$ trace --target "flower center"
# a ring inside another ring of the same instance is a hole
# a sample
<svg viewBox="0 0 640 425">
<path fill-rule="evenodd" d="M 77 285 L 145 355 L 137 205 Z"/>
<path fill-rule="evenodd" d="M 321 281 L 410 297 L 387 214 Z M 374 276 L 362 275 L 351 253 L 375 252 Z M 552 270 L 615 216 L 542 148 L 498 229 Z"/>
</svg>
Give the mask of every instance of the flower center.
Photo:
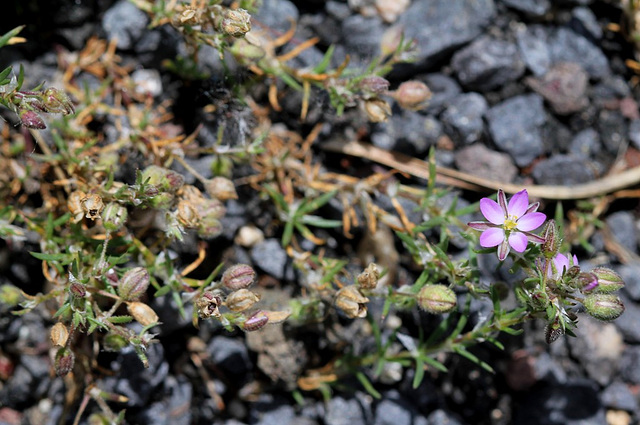
<svg viewBox="0 0 640 425">
<path fill-rule="evenodd" d="M 505 221 L 503 225 L 503 228 L 508 231 L 514 230 L 516 228 L 517 224 L 517 217 L 513 216 L 509 216 Z"/>
</svg>

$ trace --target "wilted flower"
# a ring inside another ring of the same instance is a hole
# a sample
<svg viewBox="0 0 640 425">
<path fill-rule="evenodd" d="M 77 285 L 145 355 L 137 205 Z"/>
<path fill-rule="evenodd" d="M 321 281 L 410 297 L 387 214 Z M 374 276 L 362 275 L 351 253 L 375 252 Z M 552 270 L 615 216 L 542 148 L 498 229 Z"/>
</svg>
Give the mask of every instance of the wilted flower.
<svg viewBox="0 0 640 425">
<path fill-rule="evenodd" d="M 483 231 L 480 237 L 480 246 L 485 247 L 498 247 L 498 257 L 501 261 L 505 259 L 512 247 L 517 252 L 524 252 L 529 242 L 544 243 L 544 238 L 529 232 L 542 225 L 546 219 L 546 215 L 537 211 L 540 203 L 529 204 L 528 194 L 525 189 L 513 195 L 508 204 L 503 190 L 498 190 L 498 203 L 486 197 L 480 200 L 480 209 L 488 222 L 479 221 L 467 223 L 471 228 Z"/>
</svg>

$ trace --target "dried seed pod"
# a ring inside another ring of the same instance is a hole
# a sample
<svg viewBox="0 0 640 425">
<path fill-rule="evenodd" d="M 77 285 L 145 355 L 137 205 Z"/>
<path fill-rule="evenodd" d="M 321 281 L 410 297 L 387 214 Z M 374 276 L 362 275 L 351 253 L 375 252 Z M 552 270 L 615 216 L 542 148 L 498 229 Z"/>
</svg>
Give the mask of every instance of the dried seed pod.
<svg viewBox="0 0 640 425">
<path fill-rule="evenodd" d="M 389 81 L 382 77 L 375 75 L 372 75 L 365 77 L 360 81 L 358 85 L 360 89 L 368 93 L 375 94 L 375 95 L 380 94 L 386 93 L 390 85 Z"/>
<path fill-rule="evenodd" d="M 242 326 L 244 330 L 249 332 L 258 330 L 262 328 L 269 322 L 269 318 L 267 314 L 262 310 L 258 310 L 258 311 L 254 313 L 248 318 L 244 322 Z"/>
<path fill-rule="evenodd" d="M 240 37 L 242 36 L 251 30 L 251 15 L 244 9 L 241 8 L 233 10 L 228 9 L 221 23 L 220 28 L 223 33 L 235 37 Z"/>
<path fill-rule="evenodd" d="M 122 277 L 118 285 L 117 291 L 119 296 L 125 301 L 134 301 L 139 299 L 146 291 L 150 283 L 150 276 L 147 270 L 142 267 L 136 267 L 127 271 Z"/>
<path fill-rule="evenodd" d="M 237 244 L 243 247 L 249 248 L 261 242 L 265 239 L 264 234 L 260 229 L 255 226 L 251 225 L 241 226 L 234 240 Z"/>
<path fill-rule="evenodd" d="M 367 308 L 366 303 L 368 303 L 369 299 L 361 294 L 359 290 L 356 286 L 347 286 L 340 289 L 336 294 L 335 305 L 341 310 L 350 318 L 359 318 L 366 317 L 367 313 Z"/>
<path fill-rule="evenodd" d="M 195 304 L 198 312 L 198 316 L 203 319 L 207 319 L 211 317 L 220 317 L 219 308 L 222 303 L 222 299 L 217 295 L 212 292 L 204 292 L 201 297 L 199 297 Z"/>
<path fill-rule="evenodd" d="M 176 216 L 179 222 L 184 226 L 188 228 L 193 228 L 198 226 L 200 219 L 200 215 L 195 207 L 192 202 L 185 200 L 180 200 L 177 207 L 177 212 Z"/>
<path fill-rule="evenodd" d="M 95 220 L 100 218 L 102 210 L 104 209 L 104 204 L 101 196 L 97 194 L 93 193 L 94 194 L 89 194 L 81 200 L 81 205 L 86 217 L 92 220 Z"/>
<path fill-rule="evenodd" d="M 58 346 L 62 347 L 66 345 L 69 335 L 69 333 L 65 325 L 58 321 L 52 328 L 50 334 L 50 338 L 54 346 Z"/>
<path fill-rule="evenodd" d="M 264 310 L 266 311 L 262 311 L 267 315 L 268 319 L 269 324 L 275 324 L 283 322 L 291 315 L 291 311 L 274 311 Z"/>
<path fill-rule="evenodd" d="M 55 357 L 54 366 L 55 371 L 57 376 L 65 376 L 72 371 L 75 361 L 75 356 L 73 352 L 69 349 L 65 347 L 62 347 L 58 349 Z"/>
<path fill-rule="evenodd" d="M 392 114 L 391 108 L 388 103 L 384 100 L 379 98 L 372 98 L 364 102 L 364 109 L 369 120 L 370 121 L 375 123 L 380 122 L 386 122 Z"/>
<path fill-rule="evenodd" d="M 364 271 L 357 276 L 357 280 L 361 288 L 366 289 L 374 289 L 377 285 L 380 275 L 380 273 L 375 263 L 370 263 Z"/>
<path fill-rule="evenodd" d="M 260 300 L 259 296 L 247 289 L 240 289 L 233 292 L 228 295 L 225 301 L 225 305 L 232 311 L 237 312 L 245 311 L 250 308 Z"/>
<path fill-rule="evenodd" d="M 427 101 L 431 98 L 432 94 L 426 84 L 420 81 L 414 80 L 410 81 L 407 81 L 401 84 L 393 94 L 393 96 L 396 101 L 402 108 L 412 110 L 417 110 L 422 108 L 426 105 Z"/>
<path fill-rule="evenodd" d="M 86 196 L 85 192 L 79 191 L 73 191 L 69 196 L 67 202 L 67 207 L 69 211 L 73 216 L 74 223 L 81 221 L 84 215 L 84 210 L 82 206 L 82 201 Z"/>
<path fill-rule="evenodd" d="M 237 199 L 238 197 L 235 187 L 233 183 L 230 179 L 223 177 L 218 176 L 204 182 L 205 189 L 208 194 L 213 198 L 223 201 L 230 199 Z"/>
<path fill-rule="evenodd" d="M 69 290 L 71 294 L 74 298 L 80 299 L 85 297 L 86 295 L 86 289 L 85 285 L 82 284 L 76 281 L 77 282 L 72 282 L 69 288 Z"/>
<path fill-rule="evenodd" d="M 137 321 L 144 326 L 147 326 L 158 322 L 158 317 L 156 313 L 147 305 L 143 303 L 139 302 L 128 302 L 127 305 L 127 309 L 133 318 Z"/>
<path fill-rule="evenodd" d="M 252 285 L 257 274 L 251 266 L 244 264 L 235 264 L 225 271 L 221 279 L 222 284 L 229 289 L 236 290 L 247 288 Z"/>
</svg>

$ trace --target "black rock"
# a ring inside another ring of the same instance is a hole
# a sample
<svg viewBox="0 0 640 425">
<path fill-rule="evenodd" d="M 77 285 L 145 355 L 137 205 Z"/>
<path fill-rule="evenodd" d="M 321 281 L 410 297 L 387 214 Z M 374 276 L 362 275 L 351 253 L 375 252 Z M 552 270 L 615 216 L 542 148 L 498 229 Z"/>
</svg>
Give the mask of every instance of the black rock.
<svg viewBox="0 0 640 425">
<path fill-rule="evenodd" d="M 533 17 L 541 17 L 547 13 L 550 9 L 551 4 L 550 4 L 549 0 L 500 0 L 509 7 L 514 9 L 528 16 Z"/>
<path fill-rule="evenodd" d="M 177 379 L 172 376 L 168 376 L 161 391 L 162 400 L 152 404 L 143 410 L 141 414 L 137 415 L 137 423 L 141 423 L 159 425 L 189 425 L 192 421 L 192 411 L 191 407 L 193 391 L 191 384 L 186 378 L 182 377 Z"/>
<path fill-rule="evenodd" d="M 604 406 L 611 409 L 624 410 L 631 412 L 637 412 L 639 407 L 637 398 L 631 391 L 628 385 L 616 380 L 602 392 L 600 399 Z"/>
<path fill-rule="evenodd" d="M 483 117 L 488 108 L 487 102 L 482 96 L 477 93 L 466 93 L 458 96 L 451 100 L 451 101 L 440 117 L 443 123 L 446 132 L 456 144 L 470 144 L 481 139 L 484 132 L 484 124 Z"/>
<path fill-rule="evenodd" d="M 620 359 L 620 374 L 623 381 L 635 385 L 640 385 L 640 367 L 637 366 L 640 364 L 640 346 L 635 345 L 631 346 L 627 346 Z"/>
<path fill-rule="evenodd" d="M 285 400 L 263 392 L 257 402 L 251 404 L 251 410 L 249 414 L 251 418 L 250 423 L 257 425 L 275 425 L 292 424 L 295 419 L 295 409 Z"/>
<path fill-rule="evenodd" d="M 578 156 L 583 156 L 589 158 L 601 152 L 601 144 L 598 132 L 592 128 L 587 128 L 574 136 L 569 146 L 569 153 Z"/>
<path fill-rule="evenodd" d="M 463 423 L 452 413 L 442 409 L 437 409 L 429 414 L 427 418 L 429 425 L 463 425 Z"/>
<path fill-rule="evenodd" d="M 538 162 L 533 169 L 532 175 L 537 183 L 548 185 L 567 185 L 569 186 L 588 182 L 594 179 L 594 172 L 590 165 L 590 161 L 581 156 L 563 155 L 554 155 L 547 159 Z"/>
<path fill-rule="evenodd" d="M 355 398 L 346 399 L 339 396 L 334 396 L 328 403 L 326 412 L 325 421 L 326 425 L 365 425 L 371 423 L 371 415 L 370 406 L 363 405 L 361 401 Z"/>
<path fill-rule="evenodd" d="M 517 46 L 509 41 L 501 40 L 486 36 L 479 39 L 455 53 L 451 62 L 452 67 L 456 75 L 463 86 L 469 89 L 481 91 L 490 91 L 517 79 L 524 74 L 525 68 L 524 64 L 520 58 Z"/>
<path fill-rule="evenodd" d="M 564 384 L 534 387 L 531 391 L 521 394 L 516 403 L 513 410 L 513 423 L 520 425 L 599 425 L 606 423 L 605 412 L 598 398 L 598 388 L 595 383 L 585 380 L 574 380 Z"/>
<path fill-rule="evenodd" d="M 628 134 L 626 118 L 618 111 L 607 110 L 603 110 L 598 114 L 597 125 L 603 145 L 608 152 L 614 155 L 617 155 L 627 142 L 626 135 Z"/>
<path fill-rule="evenodd" d="M 23 406 L 25 403 L 32 402 L 41 398 L 46 395 L 51 382 L 49 375 L 49 362 L 39 356 L 22 354 L 20 358 L 20 362 L 16 367 L 11 377 L 0 389 L 0 405 L 11 407 Z"/>
<path fill-rule="evenodd" d="M 514 97 L 506 100 L 490 109 L 486 114 L 489 126 L 489 130 L 494 142 L 500 149 L 509 153 L 519 167 L 526 166 L 534 159 L 543 153 L 543 145 L 540 128 L 546 121 L 542 98 L 536 94 L 528 94 Z"/>
<path fill-rule="evenodd" d="M 372 57 L 380 54 L 380 43 L 385 27 L 383 22 L 378 16 L 370 17 L 365 17 L 359 14 L 355 14 L 344 20 L 341 25 L 344 43 L 347 52 L 357 59 L 354 65 L 358 66 L 364 63 Z"/>
<path fill-rule="evenodd" d="M 231 338 L 223 336 L 215 336 L 210 342 L 206 348 L 209 353 L 214 364 L 222 370 L 225 376 L 229 377 L 234 384 L 238 384 L 244 377 L 246 373 L 252 369 L 253 365 L 249 355 L 248 349 L 241 339 Z"/>
<path fill-rule="evenodd" d="M 607 217 L 606 222 L 612 234 L 616 241 L 633 253 L 637 253 L 638 239 L 638 233 L 636 227 L 634 215 L 630 212 L 626 211 L 620 211 L 611 214 Z"/>
<path fill-rule="evenodd" d="M 481 34 L 484 28 L 490 24 L 495 14 L 495 6 L 493 0 L 479 0 L 470 2 L 465 0 L 435 0 L 431 1 L 414 1 L 399 19 L 397 23 L 405 28 L 405 36 L 410 39 L 415 39 L 419 47 L 418 58 L 420 63 L 428 67 L 436 60 L 441 58 L 455 49 L 473 40 Z"/>
<path fill-rule="evenodd" d="M 394 110 L 393 114 L 387 122 L 377 124 L 374 131 L 371 136 L 371 141 L 375 146 L 390 150 L 397 150 L 415 156 L 424 156 L 427 152 L 429 147 L 436 144 L 438 137 L 441 136 L 442 128 L 441 124 L 433 117 L 424 115 L 414 111 L 400 110 Z"/>
<path fill-rule="evenodd" d="M 425 76 L 423 80 L 429 88 L 432 94 L 425 112 L 436 114 L 440 113 L 454 98 L 460 94 L 462 89 L 456 80 L 444 74 L 438 73 L 433 73 Z"/>
<path fill-rule="evenodd" d="M 281 245 L 279 240 L 271 238 L 263 241 L 255 245 L 251 251 L 251 258 L 254 264 L 262 270 L 278 280 L 294 280 L 295 276 L 289 257 Z"/>
<path fill-rule="evenodd" d="M 578 7 L 573 9 L 572 13 L 572 17 L 569 23 L 572 30 L 595 43 L 602 39 L 603 31 L 595 15 L 592 10 L 586 7 Z"/>
<path fill-rule="evenodd" d="M 132 49 L 145 32 L 149 19 L 146 13 L 139 9 L 132 3 L 126 0 L 121 0 L 105 12 L 102 21 L 102 26 L 109 40 L 117 38 L 117 48 L 125 50 Z"/>
</svg>

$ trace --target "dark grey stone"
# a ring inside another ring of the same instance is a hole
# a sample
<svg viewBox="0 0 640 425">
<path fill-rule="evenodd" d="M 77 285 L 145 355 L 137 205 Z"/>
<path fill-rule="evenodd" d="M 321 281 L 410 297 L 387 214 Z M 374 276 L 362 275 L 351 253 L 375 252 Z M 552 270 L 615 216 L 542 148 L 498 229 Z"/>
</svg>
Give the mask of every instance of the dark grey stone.
<svg viewBox="0 0 640 425">
<path fill-rule="evenodd" d="M 500 0 L 509 7 L 514 9 L 528 16 L 533 17 L 540 17 L 546 14 L 550 9 L 551 4 L 550 4 L 549 0 Z"/>
<path fill-rule="evenodd" d="M 221 369 L 226 376 L 233 377 L 233 381 L 237 384 L 238 378 L 242 378 L 246 373 L 252 369 L 252 363 L 250 359 L 248 349 L 242 340 L 223 336 L 215 336 L 210 342 L 206 348 L 209 353 L 214 364 Z"/>
<path fill-rule="evenodd" d="M 328 402 L 325 420 L 326 425 L 365 425 L 370 423 L 370 416 L 371 414 L 368 406 L 364 406 L 361 401 L 355 398 L 346 399 L 339 396 L 335 396 Z"/>
<path fill-rule="evenodd" d="M 633 262 L 623 265 L 618 266 L 616 270 L 620 275 L 625 283 L 625 287 L 621 290 L 633 300 L 637 302 L 640 301 L 640 263 Z"/>
<path fill-rule="evenodd" d="M 631 412 L 637 412 L 639 407 L 637 398 L 631 391 L 628 385 L 616 380 L 601 393 L 601 401 L 606 407 L 619 410 L 625 410 Z"/>
<path fill-rule="evenodd" d="M 481 34 L 485 27 L 490 24 L 495 14 L 495 6 L 493 0 L 478 0 L 474 1 L 460 0 L 433 0 L 431 1 L 414 1 L 399 19 L 397 24 L 405 27 L 405 37 L 416 39 L 417 44 L 420 48 L 418 54 L 418 61 L 427 66 L 436 59 L 440 58 L 455 49 L 473 40 Z"/>
<path fill-rule="evenodd" d="M 547 72 L 552 63 L 552 59 L 551 52 L 548 45 L 548 32 L 545 27 L 538 25 L 532 25 L 518 30 L 516 34 L 516 40 L 521 56 L 527 67 L 534 75 L 541 76 Z"/>
<path fill-rule="evenodd" d="M 126 0 L 121 0 L 105 12 L 102 21 L 102 26 L 106 33 L 109 40 L 117 38 L 117 48 L 125 50 L 132 49 L 145 31 L 149 20 L 146 14 L 132 3 Z"/>
<path fill-rule="evenodd" d="M 458 79 L 464 87 L 474 90 L 483 91 L 489 91 L 503 86 L 508 83 L 516 80 L 524 74 L 525 66 L 521 59 L 516 45 L 508 41 L 500 40 L 487 36 L 479 39 L 455 53 L 451 62 L 452 67 Z"/>
<path fill-rule="evenodd" d="M 374 145 L 385 149 L 396 150 L 415 156 L 422 156 L 426 154 L 430 146 L 435 145 L 442 132 L 442 125 L 433 117 L 424 115 L 414 111 L 400 110 L 396 110 L 389 120 L 385 123 L 379 123 L 375 128 L 374 132 L 371 136 L 371 140 Z"/>
<path fill-rule="evenodd" d="M 463 423 L 452 413 L 442 409 L 437 409 L 429 414 L 427 418 L 429 425 L 463 425 Z"/>
<path fill-rule="evenodd" d="M 551 56 L 553 63 L 566 62 L 574 62 L 580 64 L 587 72 L 591 78 L 602 78 L 609 74 L 610 70 L 607 58 L 599 47 L 598 47 L 585 38 L 569 29 L 561 27 L 554 31 L 549 40 L 549 44 Z"/>
<path fill-rule="evenodd" d="M 262 270 L 278 280 L 292 280 L 296 277 L 287 254 L 281 245 L 279 240 L 271 238 L 257 244 L 251 249 L 251 258 L 254 264 Z"/>
<path fill-rule="evenodd" d="M 609 215 L 606 220 L 608 227 L 616 241 L 635 254 L 637 252 L 638 238 L 638 233 L 636 228 L 634 215 L 630 212 L 626 211 L 620 211 Z"/>
<path fill-rule="evenodd" d="M 470 144 L 478 140 L 482 137 L 484 130 L 484 123 L 483 118 L 485 113 L 488 109 L 488 103 L 479 93 L 466 93 L 458 96 L 451 101 L 440 117 L 447 133 L 456 144 Z"/>
<path fill-rule="evenodd" d="M 433 73 L 425 76 L 423 80 L 429 88 L 432 94 L 426 109 L 428 113 L 436 114 L 443 110 L 454 98 L 460 94 L 462 89 L 456 80 L 446 75 L 439 73 Z"/>
<path fill-rule="evenodd" d="M 114 384 L 113 391 L 128 398 L 128 406 L 133 406 L 140 407 L 145 406 L 158 388 L 164 382 L 167 377 L 169 369 L 169 365 L 164 358 L 164 350 L 162 344 L 156 343 L 150 345 L 146 353 L 149 363 L 149 368 L 144 368 L 138 356 L 131 346 L 126 347 L 121 351 L 117 362 L 113 364 L 113 368 L 118 371 L 118 376 L 105 378 L 106 384 L 104 388 L 109 388 L 110 384 Z"/>
<path fill-rule="evenodd" d="M 617 319 L 613 322 L 615 325 L 621 332 L 625 341 L 629 343 L 636 344 L 640 344 L 640 326 L 637 325 L 640 323 L 640 307 L 623 294 L 621 294 L 620 297 L 625 307 L 624 313 Z M 640 368 L 637 367 L 640 363 L 636 363 L 635 367 L 638 371 L 638 380 L 636 383 L 640 384 Z M 625 371 L 622 360 L 621 359 L 620 368 L 621 372 L 624 376 Z"/>
<path fill-rule="evenodd" d="M 633 145 L 636 149 L 640 149 L 640 119 L 636 119 L 631 121 L 628 128 L 628 136 Z"/>
<path fill-rule="evenodd" d="M 567 185 L 569 186 L 588 182 L 594 179 L 595 175 L 590 165 L 590 161 L 581 156 L 563 155 L 554 155 L 549 158 L 538 162 L 533 169 L 532 175 L 537 183 L 548 185 Z"/>
<path fill-rule="evenodd" d="M 383 399 L 379 402 L 375 408 L 375 416 L 374 425 L 428 425 L 427 419 L 419 413 L 413 405 L 404 399 L 395 391 L 385 395 Z"/>
<path fill-rule="evenodd" d="M 542 98 L 536 94 L 528 94 L 514 97 L 506 100 L 490 109 L 486 115 L 488 121 L 490 133 L 494 142 L 500 149 L 509 153 L 519 167 L 526 166 L 535 158 L 543 153 L 543 145 L 540 128 L 546 121 Z"/>
<path fill-rule="evenodd" d="M 354 65 L 359 66 L 360 61 L 364 62 L 368 61 L 372 57 L 380 54 L 380 43 L 385 27 L 383 21 L 378 17 L 365 17 L 359 14 L 355 14 L 344 20 L 341 25 L 344 43 L 347 52 L 357 59 Z"/>
<path fill-rule="evenodd" d="M 587 128 L 574 136 L 569 147 L 569 153 L 574 155 L 587 157 L 587 158 L 600 153 L 601 149 L 600 137 L 597 131 L 592 128 Z"/>
<path fill-rule="evenodd" d="M 620 374 L 623 381 L 635 385 L 640 385 L 640 346 L 635 345 L 633 346 L 630 345 L 625 348 L 620 360 Z"/>
<path fill-rule="evenodd" d="M 291 21 L 297 22 L 300 13 L 294 3 L 288 0 L 263 0 L 258 12 L 252 16 L 256 20 L 262 25 L 278 32 L 283 33 L 291 28 Z"/>
<path fill-rule="evenodd" d="M 588 376 L 603 386 L 608 385 L 613 379 L 617 373 L 620 354 L 623 350 L 623 346 L 621 335 L 612 324 L 604 324 L 590 317 L 585 317 L 580 319 L 580 323 L 575 331 L 577 338 L 566 338 L 566 341 L 570 348 L 571 355 L 577 359 L 582 367 L 586 370 Z"/>
<path fill-rule="evenodd" d="M 596 42 L 602 39 L 603 31 L 595 15 L 592 10 L 586 7 L 578 7 L 573 9 L 572 13 L 572 17 L 569 23 L 570 27 L 577 33 L 594 42 Z"/>
<path fill-rule="evenodd" d="M 604 148 L 610 153 L 617 156 L 627 143 L 626 136 L 628 134 L 627 125 L 627 120 L 619 111 L 611 110 L 601 110 L 597 119 L 597 126 Z"/>
<path fill-rule="evenodd" d="M 137 423 L 141 423 L 159 425 L 189 425 L 192 420 L 192 411 L 191 407 L 193 391 L 191 384 L 186 378 L 180 376 L 177 380 L 174 376 L 168 376 L 160 393 L 163 395 L 162 400 L 154 403 L 142 410 L 141 414 L 137 415 Z"/>
</svg>

